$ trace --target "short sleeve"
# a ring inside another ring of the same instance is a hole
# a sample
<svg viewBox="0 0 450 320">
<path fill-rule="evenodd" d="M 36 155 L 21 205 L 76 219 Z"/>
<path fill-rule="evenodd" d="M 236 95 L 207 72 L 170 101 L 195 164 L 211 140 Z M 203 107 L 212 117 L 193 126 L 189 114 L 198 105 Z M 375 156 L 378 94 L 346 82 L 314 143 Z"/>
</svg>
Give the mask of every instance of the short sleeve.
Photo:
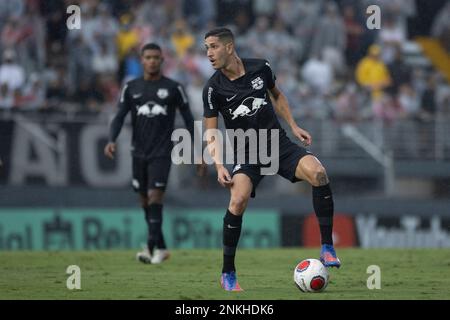
<svg viewBox="0 0 450 320">
<path fill-rule="evenodd" d="M 207 118 L 217 117 L 218 115 L 218 107 L 216 104 L 214 96 L 214 88 L 210 86 L 205 86 L 204 90 L 203 91 L 203 99 L 204 113 L 204 117 Z"/>
<path fill-rule="evenodd" d="M 266 60 L 265 62 L 264 71 L 267 83 L 267 89 L 273 89 L 273 88 L 275 85 L 276 77 L 272 70 L 270 63 Z"/>
</svg>

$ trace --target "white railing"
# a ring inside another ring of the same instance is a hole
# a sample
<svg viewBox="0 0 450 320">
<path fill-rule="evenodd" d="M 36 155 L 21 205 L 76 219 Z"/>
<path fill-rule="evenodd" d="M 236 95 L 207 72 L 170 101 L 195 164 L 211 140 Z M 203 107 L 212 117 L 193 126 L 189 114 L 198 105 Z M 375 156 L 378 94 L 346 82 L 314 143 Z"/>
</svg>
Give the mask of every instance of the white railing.
<svg viewBox="0 0 450 320">
<path fill-rule="evenodd" d="M 312 134 L 314 140 L 310 150 L 324 158 L 372 158 L 367 148 L 377 147 L 382 154 L 392 153 L 393 160 L 422 160 L 445 161 L 450 160 L 450 115 L 440 115 L 425 122 L 412 119 L 403 119 L 390 123 L 368 120 L 352 123 L 341 123 L 331 119 L 299 119 L 298 123 Z M 51 113 L 47 114 L 33 113 L 16 113 L 0 112 L 0 121 L 10 121 L 21 122 L 21 118 L 28 129 L 34 127 L 30 124 L 51 123 L 78 122 L 109 125 L 112 115 L 104 113 L 95 115 L 81 114 Z M 358 143 L 347 134 L 349 129 L 343 131 L 350 124 L 354 132 L 358 132 L 367 142 Z M 182 127 L 184 124 L 181 117 L 177 117 L 176 125 Z M 361 143 L 368 145 L 363 147 Z M 287 130 L 288 136 L 291 133 Z M 368 146 L 369 142 L 373 147 Z M 127 122 L 129 126 L 129 116 Z"/>
</svg>

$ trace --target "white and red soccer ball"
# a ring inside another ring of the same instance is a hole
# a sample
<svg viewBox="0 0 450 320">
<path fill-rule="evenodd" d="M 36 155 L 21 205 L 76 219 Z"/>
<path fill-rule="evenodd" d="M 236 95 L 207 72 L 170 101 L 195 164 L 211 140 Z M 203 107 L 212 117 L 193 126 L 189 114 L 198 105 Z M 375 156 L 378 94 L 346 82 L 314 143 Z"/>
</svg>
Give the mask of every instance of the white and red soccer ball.
<svg viewBox="0 0 450 320">
<path fill-rule="evenodd" d="M 294 271 L 294 281 L 298 288 L 303 292 L 319 292 L 323 291 L 327 287 L 329 280 L 329 275 L 328 271 L 324 265 L 320 261 L 316 259 L 306 259 L 297 264 Z"/>
</svg>

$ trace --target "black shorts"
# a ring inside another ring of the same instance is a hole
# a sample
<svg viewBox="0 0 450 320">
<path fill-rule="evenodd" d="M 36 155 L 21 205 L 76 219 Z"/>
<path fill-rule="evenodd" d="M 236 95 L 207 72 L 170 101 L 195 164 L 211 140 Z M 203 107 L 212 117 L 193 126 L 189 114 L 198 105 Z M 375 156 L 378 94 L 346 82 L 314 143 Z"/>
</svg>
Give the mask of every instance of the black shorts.
<svg viewBox="0 0 450 320">
<path fill-rule="evenodd" d="M 134 191 L 138 192 L 142 194 L 147 194 L 148 190 L 157 189 L 165 191 L 168 180 L 169 175 L 172 162 L 170 158 L 155 158 L 147 160 L 143 158 L 133 157 L 132 164 L 133 168 L 132 173 L 133 177 L 132 184 Z"/>
<path fill-rule="evenodd" d="M 296 178 L 295 174 L 298 163 L 300 159 L 307 155 L 313 155 L 311 152 L 300 146 L 294 143 L 286 136 L 280 137 L 279 150 L 279 168 L 276 173 L 281 176 L 294 183 L 300 181 L 300 179 Z M 252 190 L 251 197 L 254 198 L 256 194 L 255 192 L 258 185 L 264 177 L 265 175 L 261 174 L 261 168 L 267 166 L 256 164 L 236 164 L 233 168 L 232 176 L 239 173 L 247 175 L 252 182 L 253 187 Z"/>
</svg>

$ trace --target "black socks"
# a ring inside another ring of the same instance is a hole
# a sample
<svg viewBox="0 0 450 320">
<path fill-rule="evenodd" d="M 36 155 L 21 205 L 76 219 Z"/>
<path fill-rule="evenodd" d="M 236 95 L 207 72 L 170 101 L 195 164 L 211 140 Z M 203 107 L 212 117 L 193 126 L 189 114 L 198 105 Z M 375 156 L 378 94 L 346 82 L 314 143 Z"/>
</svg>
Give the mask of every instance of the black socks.
<svg viewBox="0 0 450 320">
<path fill-rule="evenodd" d="M 313 205 L 319 224 L 321 236 L 321 243 L 333 245 L 332 233 L 333 227 L 333 223 L 334 205 L 333 201 L 332 192 L 329 184 L 326 185 L 312 188 L 313 192 Z"/>
<path fill-rule="evenodd" d="M 228 272 L 235 271 L 235 264 L 234 264 L 236 248 L 240 237 L 242 222 L 242 216 L 233 215 L 228 209 L 223 220 L 223 267 L 222 272 Z"/>
<path fill-rule="evenodd" d="M 144 207 L 148 229 L 148 238 L 147 242 L 148 248 L 151 254 L 153 254 L 153 250 L 155 246 L 160 249 L 166 249 L 166 245 L 164 239 L 162 231 L 162 212 L 163 204 L 152 204 L 145 208 Z"/>
</svg>

